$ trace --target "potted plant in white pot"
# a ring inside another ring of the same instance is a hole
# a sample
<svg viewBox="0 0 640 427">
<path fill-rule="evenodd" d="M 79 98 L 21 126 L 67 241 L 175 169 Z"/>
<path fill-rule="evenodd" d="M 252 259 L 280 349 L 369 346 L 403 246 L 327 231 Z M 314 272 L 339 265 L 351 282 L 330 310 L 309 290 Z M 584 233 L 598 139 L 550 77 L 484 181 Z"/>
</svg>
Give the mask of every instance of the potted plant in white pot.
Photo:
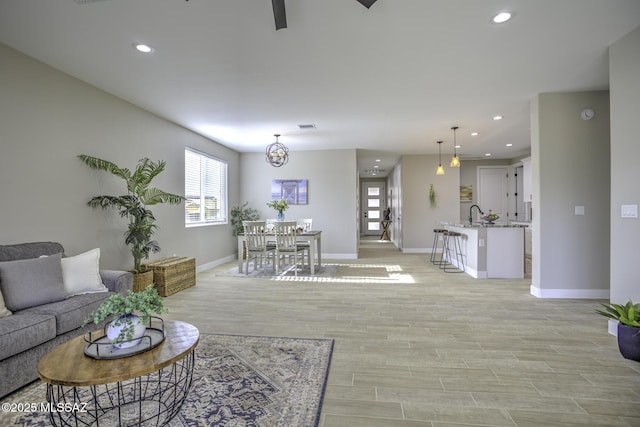
<svg viewBox="0 0 640 427">
<path fill-rule="evenodd" d="M 617 333 L 618 345 L 621 354 L 624 358 L 640 362 L 640 303 L 635 304 L 630 300 L 624 305 L 611 303 L 607 304 L 601 304 L 604 310 L 594 310 L 598 313 L 608 318 L 613 319 L 618 321 Z"/>
<path fill-rule="evenodd" d="M 147 329 L 145 325 L 149 324 L 152 313 L 159 314 L 166 312 L 162 299 L 153 285 L 149 285 L 141 292 L 128 291 L 127 295 L 117 294 L 111 295 L 105 302 L 101 304 L 95 312 L 90 313 L 84 321 L 82 327 L 90 323 L 99 324 L 107 320 L 112 319 L 106 328 L 106 334 L 112 344 L 118 348 L 127 348 L 137 345 Z"/>
<path fill-rule="evenodd" d="M 154 162 L 146 158 L 141 158 L 133 172 L 126 168 L 122 168 L 109 161 L 86 155 L 79 155 L 80 160 L 92 169 L 105 171 L 125 181 L 127 193 L 122 195 L 103 195 L 94 197 L 86 203 L 93 208 L 113 209 L 117 210 L 120 216 L 129 220 L 128 228 L 125 234 L 125 244 L 129 246 L 133 259 L 134 266 L 132 271 L 135 275 L 146 274 L 146 277 L 134 277 L 134 291 L 143 290 L 153 279 L 153 270 L 144 270 L 141 264 L 142 259 L 148 259 L 150 253 L 160 252 L 160 247 L 153 236 L 157 229 L 156 220 L 149 206 L 165 203 L 174 204 L 179 204 L 186 200 L 183 196 L 172 194 L 150 186 L 152 180 L 165 169 L 166 162 L 162 161 Z"/>
</svg>

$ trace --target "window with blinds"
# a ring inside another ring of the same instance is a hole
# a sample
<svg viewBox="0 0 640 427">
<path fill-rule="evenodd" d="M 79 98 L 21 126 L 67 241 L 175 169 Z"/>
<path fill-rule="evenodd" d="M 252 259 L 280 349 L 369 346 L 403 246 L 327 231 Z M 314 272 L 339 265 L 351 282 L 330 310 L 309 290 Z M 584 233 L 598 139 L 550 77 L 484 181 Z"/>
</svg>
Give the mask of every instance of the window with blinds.
<svg viewBox="0 0 640 427">
<path fill-rule="evenodd" d="M 186 148 L 185 153 L 185 226 L 192 226 L 222 223 L 227 223 L 227 163 L 214 157 Z"/>
</svg>

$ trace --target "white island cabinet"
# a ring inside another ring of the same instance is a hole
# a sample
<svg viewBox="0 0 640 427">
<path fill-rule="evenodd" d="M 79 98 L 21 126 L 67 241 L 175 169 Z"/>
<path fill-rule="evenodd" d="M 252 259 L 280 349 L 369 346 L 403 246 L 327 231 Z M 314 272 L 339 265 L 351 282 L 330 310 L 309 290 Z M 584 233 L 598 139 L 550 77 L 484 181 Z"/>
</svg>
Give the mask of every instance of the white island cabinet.
<svg viewBox="0 0 640 427">
<path fill-rule="evenodd" d="M 456 225 L 447 224 L 442 228 L 460 233 L 460 240 L 466 272 L 473 277 L 478 279 L 495 278 L 524 278 L 524 271 L 525 267 L 524 260 L 524 227 L 517 225 Z"/>
</svg>

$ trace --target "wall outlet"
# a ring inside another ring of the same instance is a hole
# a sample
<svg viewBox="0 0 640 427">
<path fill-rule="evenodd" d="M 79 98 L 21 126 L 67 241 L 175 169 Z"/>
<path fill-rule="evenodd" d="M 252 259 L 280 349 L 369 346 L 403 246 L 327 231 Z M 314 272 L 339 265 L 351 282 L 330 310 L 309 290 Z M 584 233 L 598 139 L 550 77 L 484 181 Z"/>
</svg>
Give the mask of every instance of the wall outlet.
<svg viewBox="0 0 640 427">
<path fill-rule="evenodd" d="M 624 218 L 638 218 L 638 205 L 621 205 L 621 217 Z"/>
<path fill-rule="evenodd" d="M 478 246 L 480 247 L 484 247 L 485 245 L 485 239 L 478 239 Z"/>
</svg>

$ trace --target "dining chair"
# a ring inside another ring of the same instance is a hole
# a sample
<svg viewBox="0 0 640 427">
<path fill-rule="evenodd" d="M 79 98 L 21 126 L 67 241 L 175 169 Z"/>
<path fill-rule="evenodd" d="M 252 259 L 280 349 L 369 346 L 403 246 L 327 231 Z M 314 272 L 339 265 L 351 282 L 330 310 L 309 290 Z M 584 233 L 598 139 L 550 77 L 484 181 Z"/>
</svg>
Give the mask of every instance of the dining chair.
<svg viewBox="0 0 640 427">
<path fill-rule="evenodd" d="M 298 245 L 296 236 L 297 234 L 297 221 L 283 221 L 281 222 L 275 222 L 275 239 L 276 243 L 275 248 L 275 264 L 276 274 L 279 272 L 280 262 L 286 259 L 293 259 L 294 271 L 295 276 L 297 276 L 298 254 L 302 252 L 302 265 L 304 268 L 304 252 L 310 253 L 308 245 Z"/>
<path fill-rule="evenodd" d="M 268 262 L 269 253 L 273 254 L 275 252 L 275 248 L 267 246 L 267 236 L 265 231 L 266 225 L 266 221 L 243 221 L 244 234 L 246 244 L 245 275 L 249 272 L 248 268 L 249 262 L 252 258 L 254 261 L 254 271 L 256 270 L 258 258 L 259 259 L 265 273 Z"/>
<path fill-rule="evenodd" d="M 269 233 L 273 233 L 275 225 L 274 225 L 277 220 L 275 218 L 265 219 L 266 223 L 266 232 Z"/>
<path fill-rule="evenodd" d="M 311 231 L 312 229 L 312 224 L 313 220 L 310 218 L 306 218 L 304 219 L 298 219 L 296 220 L 297 224 L 297 226 L 299 229 L 301 228 L 303 232 Z"/>
<path fill-rule="evenodd" d="M 312 230 L 312 226 L 313 218 L 304 218 L 296 220 L 297 224 L 297 229 L 303 232 L 307 232 Z M 308 247 L 311 243 L 311 238 L 310 240 L 302 241 L 298 238 L 298 246 L 304 246 Z M 310 254 L 310 250 L 308 255 L 309 264 L 311 263 Z"/>
</svg>

